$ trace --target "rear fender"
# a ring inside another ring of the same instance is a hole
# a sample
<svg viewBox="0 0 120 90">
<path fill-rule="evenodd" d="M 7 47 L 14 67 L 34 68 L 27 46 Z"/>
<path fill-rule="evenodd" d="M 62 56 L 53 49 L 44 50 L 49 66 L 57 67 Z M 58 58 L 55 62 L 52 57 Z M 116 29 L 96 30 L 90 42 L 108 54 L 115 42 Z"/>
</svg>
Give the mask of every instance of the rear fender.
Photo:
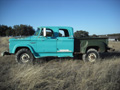
<svg viewBox="0 0 120 90">
<path fill-rule="evenodd" d="M 105 52 L 106 50 L 106 46 L 104 42 L 97 42 L 93 43 L 95 42 L 83 41 L 85 42 L 81 42 L 81 50 L 80 48 L 81 52 L 82 53 L 86 53 L 86 52 L 90 47 L 95 48 L 93 47 L 98 47 L 98 51 L 101 52 Z"/>
</svg>

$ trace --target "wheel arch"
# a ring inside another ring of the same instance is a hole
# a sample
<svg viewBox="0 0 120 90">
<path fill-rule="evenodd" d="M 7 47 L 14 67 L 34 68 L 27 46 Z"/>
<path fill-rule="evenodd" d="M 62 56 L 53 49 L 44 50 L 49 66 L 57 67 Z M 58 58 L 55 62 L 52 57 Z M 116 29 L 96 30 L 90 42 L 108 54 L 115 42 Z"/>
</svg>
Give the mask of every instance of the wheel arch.
<svg viewBox="0 0 120 90">
<path fill-rule="evenodd" d="M 99 52 L 105 52 L 106 51 L 106 47 L 105 43 L 101 42 L 100 42 L 96 45 L 91 46 L 93 45 L 91 45 L 86 48 L 85 52 L 86 54 L 87 50 L 92 49 L 90 48 L 97 50 Z"/>
<path fill-rule="evenodd" d="M 34 54 L 34 50 L 31 46 L 27 45 L 16 45 L 13 50 L 12 52 L 15 54 L 17 53 L 17 51 L 21 50 L 19 49 L 25 48 L 31 51 L 32 54 Z"/>
<path fill-rule="evenodd" d="M 20 49 L 24 48 L 27 49 L 31 51 L 28 47 L 17 47 L 15 51 L 15 55 Z"/>
<path fill-rule="evenodd" d="M 91 46 L 87 47 L 85 52 L 86 52 L 90 49 L 94 49 L 98 51 L 99 51 L 100 47 L 98 46 Z"/>
</svg>

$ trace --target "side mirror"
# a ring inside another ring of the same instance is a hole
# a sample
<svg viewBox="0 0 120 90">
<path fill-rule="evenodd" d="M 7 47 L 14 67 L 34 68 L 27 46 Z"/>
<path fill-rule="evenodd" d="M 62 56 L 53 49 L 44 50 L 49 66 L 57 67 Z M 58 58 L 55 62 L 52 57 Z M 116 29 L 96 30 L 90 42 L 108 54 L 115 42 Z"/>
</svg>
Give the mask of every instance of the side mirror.
<svg viewBox="0 0 120 90">
<path fill-rule="evenodd" d="M 46 28 L 43 28 L 43 36 L 46 37 Z"/>
</svg>

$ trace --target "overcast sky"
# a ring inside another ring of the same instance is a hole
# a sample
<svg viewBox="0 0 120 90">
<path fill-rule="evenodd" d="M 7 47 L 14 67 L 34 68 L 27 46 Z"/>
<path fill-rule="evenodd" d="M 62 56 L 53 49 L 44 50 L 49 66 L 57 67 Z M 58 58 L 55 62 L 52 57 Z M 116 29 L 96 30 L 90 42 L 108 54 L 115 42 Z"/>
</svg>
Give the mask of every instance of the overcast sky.
<svg viewBox="0 0 120 90">
<path fill-rule="evenodd" d="M 120 0 L 0 0 L 0 24 L 11 26 L 15 25 L 24 24 L 33 26 L 34 29 L 37 29 L 37 27 L 42 26 L 70 26 L 74 28 L 74 31 L 79 30 L 83 30 L 87 31 L 91 34 L 103 34 L 120 33 Z"/>
</svg>

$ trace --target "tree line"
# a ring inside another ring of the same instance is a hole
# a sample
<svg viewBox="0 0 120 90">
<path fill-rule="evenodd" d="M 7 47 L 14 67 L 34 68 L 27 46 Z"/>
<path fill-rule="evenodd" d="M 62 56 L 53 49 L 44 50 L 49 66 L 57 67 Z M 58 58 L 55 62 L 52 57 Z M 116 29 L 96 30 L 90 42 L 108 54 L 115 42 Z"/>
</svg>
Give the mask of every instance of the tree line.
<svg viewBox="0 0 120 90">
<path fill-rule="evenodd" d="M 29 36 L 34 34 L 35 32 L 35 31 L 32 26 L 28 25 L 25 25 L 21 24 L 19 25 L 14 25 L 13 27 L 5 25 L 0 25 L 0 36 Z M 74 32 L 74 36 L 75 38 L 88 37 L 99 37 L 99 35 L 94 34 L 90 36 L 89 33 L 89 32 L 82 30 L 76 30 L 78 31 Z M 120 33 L 117 34 L 109 34 L 106 36 L 119 36 L 119 38 L 117 38 L 120 42 Z"/>
<path fill-rule="evenodd" d="M 35 32 L 35 31 L 32 26 L 28 25 L 25 25 L 22 24 L 18 25 L 14 25 L 13 27 L 5 25 L 0 25 L 0 36 L 14 36 L 12 37 L 17 36 L 29 36 L 34 34 Z M 76 30 L 78 31 L 74 32 L 74 36 L 75 38 L 88 37 L 98 37 L 98 36 L 94 34 L 91 36 L 89 36 L 89 32 L 82 30 Z"/>
<path fill-rule="evenodd" d="M 0 25 L 0 36 L 28 36 L 33 35 L 35 31 L 32 26 L 28 25 L 25 25 L 22 24 L 18 25 L 14 25 L 13 27 L 5 25 Z"/>
<path fill-rule="evenodd" d="M 35 32 L 35 31 L 32 26 L 28 25 L 25 25 L 21 24 L 19 25 L 14 25 L 13 27 L 5 25 L 0 25 L 0 36 L 29 36 L 34 34 Z M 75 32 L 74 35 L 75 38 L 85 37 L 89 37 L 89 32 L 81 30 L 79 30 Z"/>
</svg>

